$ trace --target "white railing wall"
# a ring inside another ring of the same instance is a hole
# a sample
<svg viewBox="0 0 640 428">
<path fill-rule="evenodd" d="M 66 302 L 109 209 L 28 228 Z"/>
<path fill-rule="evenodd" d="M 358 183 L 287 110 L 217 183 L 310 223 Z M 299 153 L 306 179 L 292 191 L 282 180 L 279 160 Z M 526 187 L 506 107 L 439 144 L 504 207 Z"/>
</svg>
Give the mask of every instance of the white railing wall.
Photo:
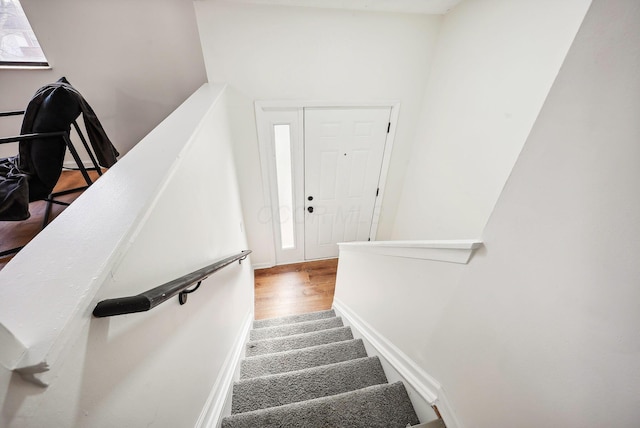
<svg viewBox="0 0 640 428">
<path fill-rule="evenodd" d="M 391 241 L 340 243 L 340 256 L 334 303 L 334 307 L 347 322 L 366 343 L 370 353 L 381 357 L 388 375 L 404 382 L 419 416 L 423 422 L 436 417 L 429 407 L 436 404 L 449 428 L 460 428 L 455 412 L 449 405 L 438 377 L 429 363 L 428 341 L 436 332 L 451 300 L 454 296 L 462 274 L 477 251 L 482 251 L 482 242 L 478 240 L 435 240 L 429 241 Z"/>
<path fill-rule="evenodd" d="M 224 86 L 205 84 L 92 186 L 13 259 L 0 274 L 0 401 L 2 409 L 0 426 L 144 426 L 161 419 L 164 426 L 192 426 L 207 416 L 208 407 L 220 400 L 222 371 L 252 315 L 252 271 L 249 263 L 231 265 L 207 279 L 182 307 L 174 298 L 149 312 L 99 319 L 90 316 L 97 300 L 136 294 L 247 248 L 228 125 Z"/>
</svg>

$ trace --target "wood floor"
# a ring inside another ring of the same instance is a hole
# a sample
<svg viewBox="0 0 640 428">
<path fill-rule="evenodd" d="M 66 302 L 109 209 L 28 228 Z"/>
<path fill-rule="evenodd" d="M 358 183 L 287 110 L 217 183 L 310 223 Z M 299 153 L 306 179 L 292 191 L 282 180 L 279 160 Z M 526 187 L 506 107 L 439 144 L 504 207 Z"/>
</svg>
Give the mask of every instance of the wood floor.
<svg viewBox="0 0 640 428">
<path fill-rule="evenodd" d="M 26 245 L 30 241 L 40 232 L 46 206 L 46 202 L 42 201 L 30 202 L 29 210 L 31 215 L 29 219 L 22 221 L 0 221 L 0 252 L 13 248 Z M 56 192 L 63 190 L 77 188 L 85 185 L 84 179 L 79 171 L 63 171 L 61 176 L 54 190 Z M 53 204 L 52 207 L 51 220 L 59 215 L 66 207 L 61 205 Z M 78 192 L 69 195 L 61 196 L 56 199 L 66 202 L 71 202 L 77 198 L 82 192 Z M 13 255 L 0 258 L 0 270 L 12 259 Z M 90 171 L 91 178 L 95 181 L 98 173 L 94 171 Z"/>
<path fill-rule="evenodd" d="M 323 260 L 279 266 L 271 268 L 255 270 L 255 319 L 264 319 L 330 309 L 332 305 L 335 287 L 338 259 Z"/>
</svg>

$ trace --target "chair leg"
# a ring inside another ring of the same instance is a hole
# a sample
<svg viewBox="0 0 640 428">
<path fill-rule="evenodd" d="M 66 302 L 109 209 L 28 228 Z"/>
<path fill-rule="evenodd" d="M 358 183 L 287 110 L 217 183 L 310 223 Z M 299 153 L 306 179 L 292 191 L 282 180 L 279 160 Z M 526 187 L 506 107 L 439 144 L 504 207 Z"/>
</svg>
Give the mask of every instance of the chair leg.
<svg viewBox="0 0 640 428">
<path fill-rule="evenodd" d="M 66 135 L 62 138 L 64 138 L 68 148 L 80 170 L 88 186 L 94 183 L 93 182 L 88 174 L 87 170 L 84 166 L 81 160 L 77 151 L 73 145 L 68 135 Z"/>
<path fill-rule="evenodd" d="M 71 189 L 67 191 L 57 192 L 59 193 L 52 193 L 46 200 L 46 206 L 44 215 L 41 229 L 43 229 L 49 224 L 49 220 L 51 215 L 52 204 L 55 204 L 65 206 L 70 206 L 70 203 L 65 202 L 56 200 L 55 201 L 54 197 L 68 194 L 85 190 L 88 187 L 83 187 L 81 188 Z"/>
<path fill-rule="evenodd" d="M 52 205 L 52 201 L 51 199 L 47 199 L 47 201 L 44 215 L 42 224 L 41 229 L 42 230 L 48 225 L 51 212 Z"/>
<path fill-rule="evenodd" d="M 20 247 L 16 247 L 12 249 L 7 250 L 0 252 L 0 259 L 17 253 L 23 248 L 25 247 L 21 246 Z"/>
<path fill-rule="evenodd" d="M 102 170 L 99 165 L 94 155 L 87 142 L 76 121 L 75 120 L 72 122 L 77 134 L 79 137 L 91 161 L 93 165 L 93 168 L 98 174 L 100 177 L 102 174 Z"/>
</svg>

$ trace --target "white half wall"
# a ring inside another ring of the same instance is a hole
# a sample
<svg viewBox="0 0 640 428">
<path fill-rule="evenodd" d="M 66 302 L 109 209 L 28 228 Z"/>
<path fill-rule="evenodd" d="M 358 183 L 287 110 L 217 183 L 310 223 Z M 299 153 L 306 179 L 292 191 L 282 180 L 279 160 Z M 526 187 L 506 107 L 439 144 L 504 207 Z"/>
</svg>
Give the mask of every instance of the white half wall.
<svg viewBox="0 0 640 428">
<path fill-rule="evenodd" d="M 538 1 L 484 0 L 462 2 L 445 15 L 439 36 L 437 48 L 424 97 L 424 102 L 405 180 L 392 231 L 388 239 L 463 239 L 480 235 L 537 116 L 589 5 L 591 0 Z"/>
<path fill-rule="evenodd" d="M 0 111 L 24 109 L 37 89 L 64 76 L 80 91 L 93 108 L 119 152 L 124 155 L 206 81 L 206 76 L 192 0 L 87 1 L 65 0 L 20 0 L 52 68 L 48 70 L 0 70 Z M 19 134 L 21 119 L 1 118 L 0 123 L 0 135 L 9 136 Z M 17 155 L 17 146 L 12 144 L 0 147 L 0 157 Z"/>
<path fill-rule="evenodd" d="M 0 272 L 0 323 L 30 349 L 44 341 L 52 349 L 38 360 L 50 364 L 50 371 L 36 375 L 50 384 L 46 389 L 29 384 L 5 367 L 0 367 L 0 426 L 7 428 L 149 426 L 174 427 L 193 426 L 209 412 L 208 406 L 223 401 L 226 393 L 224 382 L 233 348 L 253 314 L 253 274 L 250 261 L 230 265 L 207 278 L 183 307 L 174 298 L 147 312 L 97 319 L 90 314 L 98 300 L 135 295 L 247 248 L 223 87 L 204 85 L 48 226 Z"/>
<path fill-rule="evenodd" d="M 273 262 L 273 237 L 270 226 L 261 215 L 271 211 L 264 197 L 253 102 L 257 100 L 268 101 L 286 100 L 347 103 L 400 101 L 401 107 L 380 223 L 388 221 L 390 208 L 396 204 L 409 155 L 409 145 L 413 138 L 425 87 L 425 81 L 441 18 L 437 16 L 239 4 L 203 1 L 195 4 L 209 82 L 227 82 L 230 90 L 232 129 L 237 144 L 234 148 L 238 165 L 240 185 L 249 242 L 254 251 L 253 260 L 258 264 Z"/>
<path fill-rule="evenodd" d="M 640 3 L 626 0 L 594 0 L 572 45 L 483 233 L 484 248 L 476 253 L 467 266 L 387 257 L 357 252 L 341 255 L 335 296 L 439 382 L 461 427 L 477 428 L 562 426 L 568 428 L 637 427 L 640 419 L 640 314 L 639 259 L 640 255 L 640 169 L 637 164 L 640 157 L 640 80 L 637 72 L 640 68 Z"/>
</svg>

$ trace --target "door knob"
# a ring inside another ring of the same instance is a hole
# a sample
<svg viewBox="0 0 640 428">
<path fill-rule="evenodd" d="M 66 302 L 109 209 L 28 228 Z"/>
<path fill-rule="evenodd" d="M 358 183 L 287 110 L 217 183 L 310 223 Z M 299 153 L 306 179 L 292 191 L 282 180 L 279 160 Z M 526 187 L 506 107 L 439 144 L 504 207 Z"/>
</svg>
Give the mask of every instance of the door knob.
<svg viewBox="0 0 640 428">
<path fill-rule="evenodd" d="M 310 207 L 307 208 L 307 209 L 309 213 L 313 213 L 314 209 L 314 208 L 310 206 Z"/>
</svg>

